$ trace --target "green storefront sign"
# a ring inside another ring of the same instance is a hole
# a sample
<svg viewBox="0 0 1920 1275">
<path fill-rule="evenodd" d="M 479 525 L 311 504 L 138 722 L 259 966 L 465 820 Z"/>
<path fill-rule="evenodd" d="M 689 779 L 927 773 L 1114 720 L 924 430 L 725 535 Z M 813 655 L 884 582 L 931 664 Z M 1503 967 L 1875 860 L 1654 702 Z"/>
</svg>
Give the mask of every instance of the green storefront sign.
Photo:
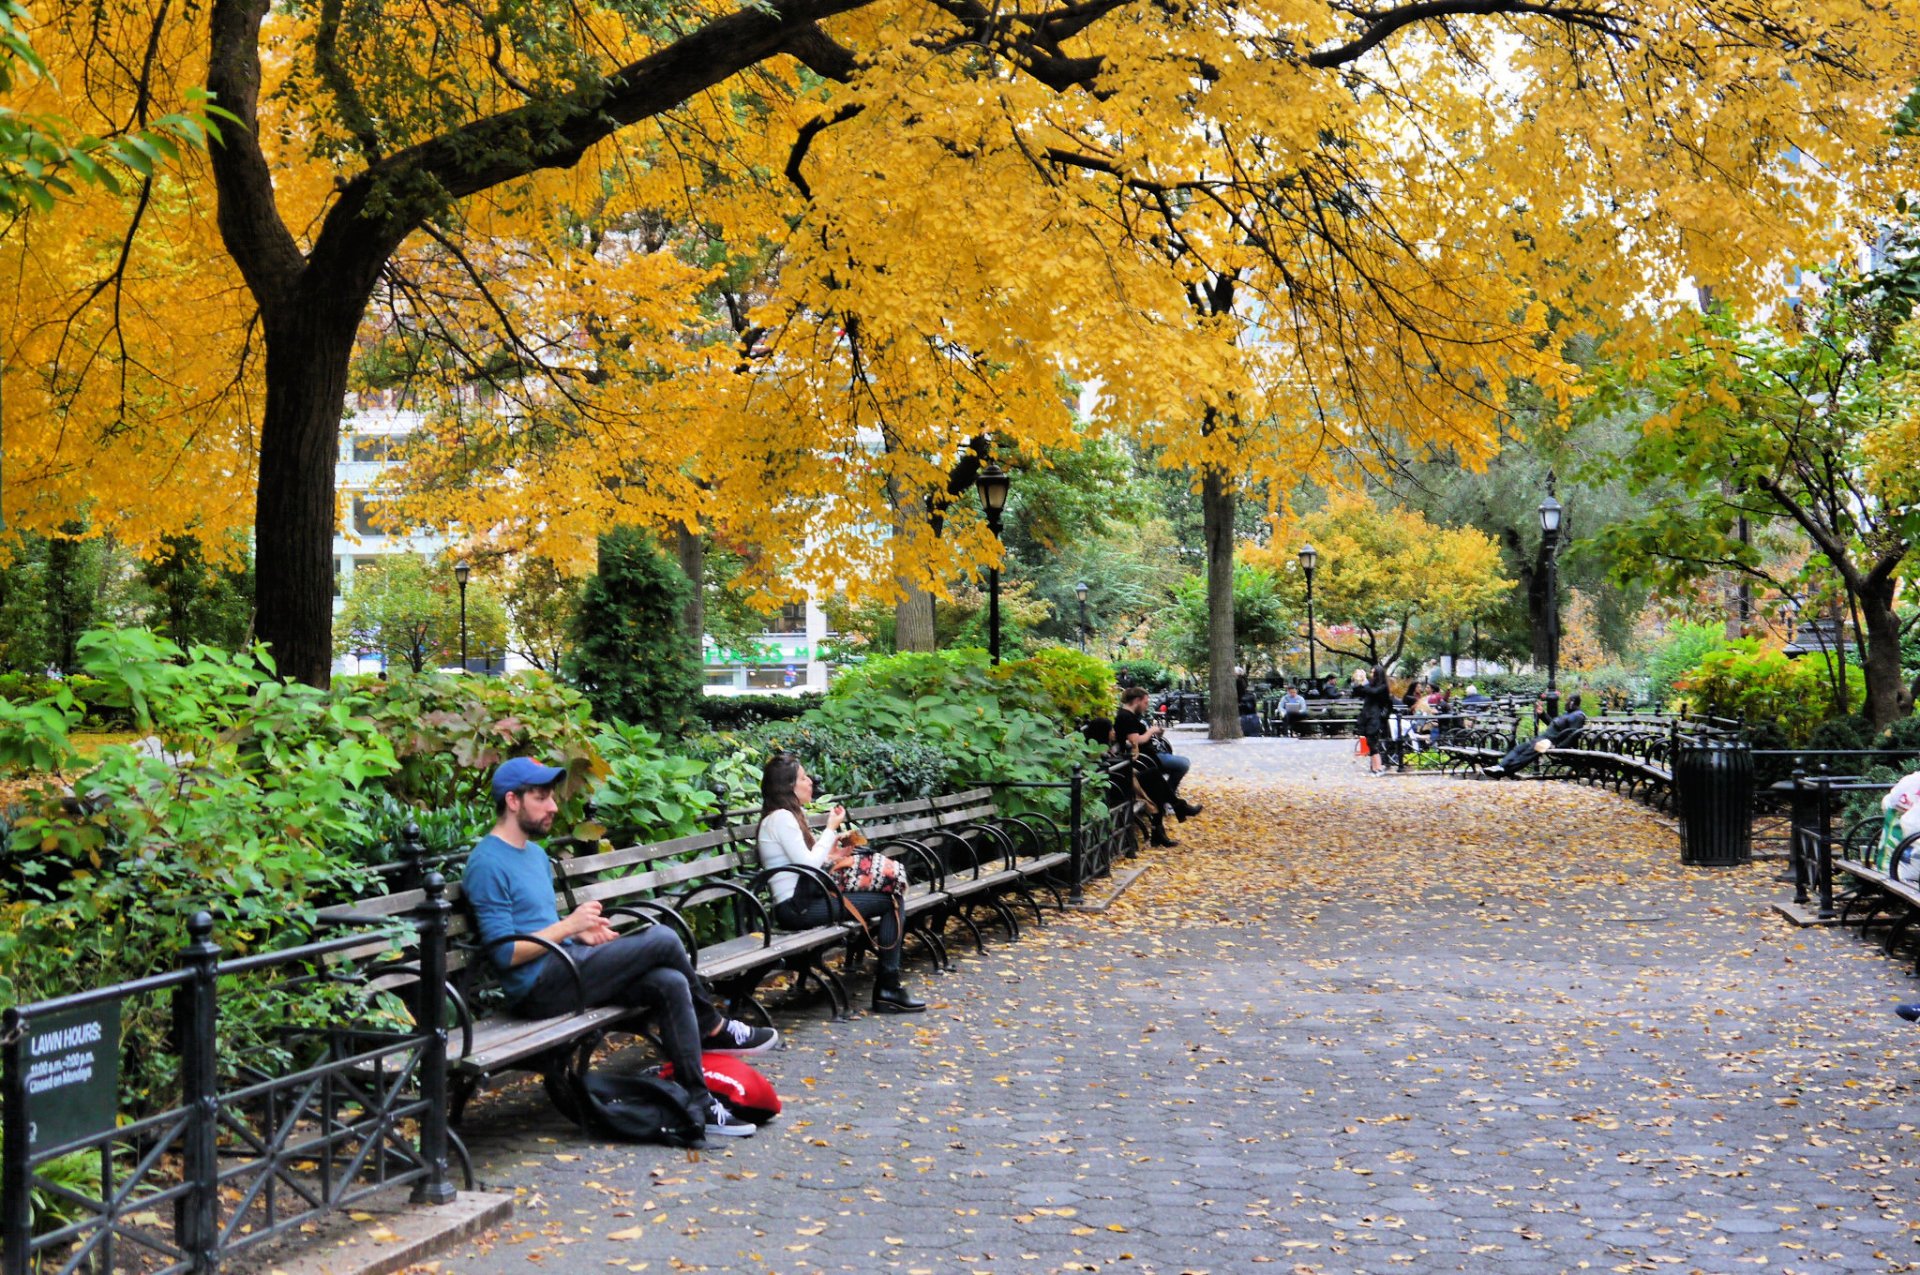
<svg viewBox="0 0 1920 1275">
<path fill-rule="evenodd" d="M 29 1114 L 28 1144 L 31 1151 L 56 1146 L 113 1129 L 116 1119 L 121 1016 L 118 999 L 80 1009 L 34 1017 L 27 1021 L 25 1045 L 27 1109 Z"/>
</svg>

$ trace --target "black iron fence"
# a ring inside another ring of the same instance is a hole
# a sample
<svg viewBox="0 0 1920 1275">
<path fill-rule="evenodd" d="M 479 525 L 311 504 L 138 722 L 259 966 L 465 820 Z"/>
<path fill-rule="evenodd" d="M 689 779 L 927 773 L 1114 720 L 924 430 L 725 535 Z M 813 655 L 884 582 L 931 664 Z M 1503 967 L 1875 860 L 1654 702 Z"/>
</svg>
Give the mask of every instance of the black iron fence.
<svg viewBox="0 0 1920 1275">
<path fill-rule="evenodd" d="M 1075 906 L 1083 902 L 1086 882 L 1111 875 L 1114 862 L 1121 856 L 1132 857 L 1138 852 L 1129 831 L 1128 805 L 1103 800 L 1094 809 L 1089 809 L 1087 776 L 1083 764 L 1075 763 L 1067 781 L 1007 781 L 993 786 L 1005 789 L 1066 790 L 1069 802 L 1069 821 L 1067 830 L 1068 866 L 1068 901 Z M 1104 798 L 1108 787 L 1103 776 L 1096 790 Z"/>
<path fill-rule="evenodd" d="M 179 969 L 7 1010 L 0 1036 L 0 1095 L 5 1117 L 0 1149 L 0 1271 L 7 1275 L 128 1269 L 151 1275 L 216 1271 L 222 1262 L 330 1211 L 392 1187 L 410 1185 L 414 1201 L 441 1203 L 454 1198 L 448 1154 L 466 1155 L 448 1126 L 447 901 L 442 877 L 427 876 L 425 901 L 411 918 L 416 961 L 379 966 L 379 954 L 398 950 L 390 938 L 365 931 L 268 953 L 222 960 L 208 913 L 194 915 Z M 347 967 L 378 973 L 397 991 L 387 1008 L 366 997 L 353 1021 L 281 1029 L 272 1049 L 222 1061 L 221 1000 L 244 981 L 289 991 L 336 983 Z M 141 997 L 170 999 L 170 1046 L 179 1054 L 178 1094 L 159 1111 L 126 1120 L 119 1096 L 122 1010 Z"/>
</svg>

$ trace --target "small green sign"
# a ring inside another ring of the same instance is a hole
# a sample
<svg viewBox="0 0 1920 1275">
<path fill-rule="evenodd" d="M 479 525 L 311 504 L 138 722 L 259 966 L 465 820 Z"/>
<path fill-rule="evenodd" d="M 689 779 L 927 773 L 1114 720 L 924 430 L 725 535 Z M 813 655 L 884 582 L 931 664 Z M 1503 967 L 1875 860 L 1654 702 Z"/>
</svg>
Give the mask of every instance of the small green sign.
<svg viewBox="0 0 1920 1275">
<path fill-rule="evenodd" d="M 60 1145 L 112 1129 L 116 1122 L 121 1003 L 115 1000 L 88 1007 L 28 1019 L 25 1045 L 27 1106 L 29 1115 L 28 1147 L 34 1150 Z"/>
</svg>

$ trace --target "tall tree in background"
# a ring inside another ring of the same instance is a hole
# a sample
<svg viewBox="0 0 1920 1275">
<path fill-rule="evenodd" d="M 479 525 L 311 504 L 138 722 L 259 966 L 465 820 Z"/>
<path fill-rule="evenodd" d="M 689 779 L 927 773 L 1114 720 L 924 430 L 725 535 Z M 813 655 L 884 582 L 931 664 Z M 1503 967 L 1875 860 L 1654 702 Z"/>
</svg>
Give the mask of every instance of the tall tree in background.
<svg viewBox="0 0 1920 1275">
<path fill-rule="evenodd" d="M 1727 570 L 1769 580 L 1763 548 L 1741 533 L 1743 522 L 1787 530 L 1803 538 L 1843 583 L 1866 680 L 1866 715 L 1877 728 L 1910 711 L 1912 700 L 1902 676 L 1903 619 L 1894 603 L 1920 529 L 1920 471 L 1913 463 L 1920 437 L 1920 251 L 1911 225 L 1892 237 L 1879 267 L 1859 276 L 1837 276 L 1798 313 L 1806 331 L 1742 325 L 1718 310 L 1689 325 L 1687 349 L 1655 366 L 1649 379 L 1622 370 L 1595 404 L 1602 411 L 1624 397 L 1655 408 L 1643 435 L 1626 456 L 1629 478 L 1640 490 L 1664 493 L 1633 521 L 1610 528 L 1607 538 L 1626 560 L 1639 563 L 1671 586 Z"/>
</svg>

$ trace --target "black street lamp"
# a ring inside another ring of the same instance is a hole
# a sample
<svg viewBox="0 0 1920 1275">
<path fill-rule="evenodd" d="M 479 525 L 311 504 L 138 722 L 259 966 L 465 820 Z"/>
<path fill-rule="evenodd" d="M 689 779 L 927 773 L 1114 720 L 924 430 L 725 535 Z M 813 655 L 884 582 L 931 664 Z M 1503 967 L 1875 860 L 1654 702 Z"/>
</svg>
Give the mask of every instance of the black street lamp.
<svg viewBox="0 0 1920 1275">
<path fill-rule="evenodd" d="M 1079 606 L 1079 649 L 1085 654 L 1089 629 L 1087 614 L 1087 601 L 1089 593 L 1089 585 L 1084 581 L 1078 581 L 1075 587 L 1075 591 Z"/>
<path fill-rule="evenodd" d="M 461 560 L 453 567 L 460 594 L 460 646 L 463 673 L 469 671 L 468 654 L 467 590 L 471 568 L 467 562 Z"/>
<path fill-rule="evenodd" d="M 989 527 L 998 541 L 1001 531 L 1001 519 L 1006 505 L 1010 484 L 1010 475 L 993 463 L 979 473 L 977 483 Z M 989 651 L 991 664 L 998 665 L 1000 657 L 999 570 L 997 565 L 989 568 Z"/>
<path fill-rule="evenodd" d="M 1305 577 L 1308 630 L 1309 685 L 1318 689 L 1315 627 L 1313 601 L 1313 579 L 1317 563 L 1317 550 L 1309 543 L 1298 552 L 1298 558 Z"/>
<path fill-rule="evenodd" d="M 1557 554 L 1562 525 L 1562 508 L 1549 487 L 1549 493 L 1538 510 L 1543 535 L 1546 572 L 1546 616 L 1548 659 L 1547 714 L 1549 721 L 1559 715 L 1559 697 L 1557 685 L 1557 673 L 1559 653 L 1559 621 L 1557 591 Z"/>
</svg>

